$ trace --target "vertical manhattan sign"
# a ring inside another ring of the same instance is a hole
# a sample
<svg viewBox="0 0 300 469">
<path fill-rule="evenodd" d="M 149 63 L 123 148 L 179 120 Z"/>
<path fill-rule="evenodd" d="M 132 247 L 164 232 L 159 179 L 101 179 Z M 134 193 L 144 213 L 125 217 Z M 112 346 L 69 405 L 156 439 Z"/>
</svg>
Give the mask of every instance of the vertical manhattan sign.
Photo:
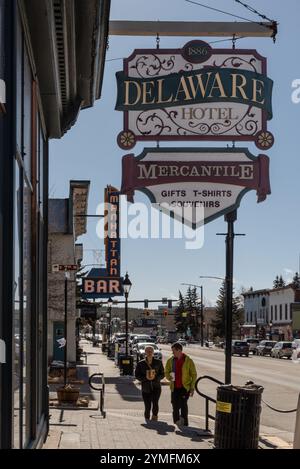
<svg viewBox="0 0 300 469">
<path fill-rule="evenodd" d="M 105 190 L 105 210 L 104 214 L 105 220 L 105 224 L 104 228 L 105 234 L 105 250 L 108 277 L 120 277 L 120 251 L 121 247 L 119 231 L 120 215 L 119 205 L 120 193 L 117 189 L 109 186 Z"/>
<path fill-rule="evenodd" d="M 120 255 L 121 246 L 120 239 L 120 209 L 119 205 L 120 201 L 120 191 L 112 186 L 106 186 L 104 194 L 105 205 L 104 216 L 105 221 L 104 228 L 104 236 L 106 265 L 106 269 L 92 269 L 87 276 L 83 279 L 82 288 L 82 298 L 86 299 L 107 298 L 115 296 L 119 296 L 123 294 L 123 280 L 121 276 Z"/>
<path fill-rule="evenodd" d="M 266 59 L 255 50 L 227 49 L 212 49 L 208 43 L 197 40 L 188 43 L 181 49 L 136 49 L 131 56 L 124 60 L 124 69 L 116 74 L 118 88 L 116 110 L 123 111 L 124 115 L 123 129 L 118 136 L 118 145 L 125 150 L 132 149 L 137 141 L 253 141 L 259 149 L 268 150 L 274 143 L 273 135 L 267 130 L 267 123 L 272 117 L 272 93 L 273 81 L 267 77 Z"/>
</svg>

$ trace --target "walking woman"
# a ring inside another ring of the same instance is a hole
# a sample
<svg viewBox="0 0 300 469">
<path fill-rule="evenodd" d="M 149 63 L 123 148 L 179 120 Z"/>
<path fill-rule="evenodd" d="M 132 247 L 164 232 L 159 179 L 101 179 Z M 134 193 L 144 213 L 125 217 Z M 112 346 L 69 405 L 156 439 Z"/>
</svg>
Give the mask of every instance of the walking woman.
<svg viewBox="0 0 300 469">
<path fill-rule="evenodd" d="M 164 370 L 162 361 L 154 358 L 154 348 L 150 345 L 145 348 L 145 358 L 136 364 L 135 377 L 141 382 L 142 388 L 142 395 L 144 402 L 145 409 L 144 416 L 146 421 L 150 421 L 151 406 L 152 408 L 152 420 L 157 422 L 159 408 L 158 404 L 161 393 L 161 385 L 160 381 L 164 378 Z"/>
</svg>

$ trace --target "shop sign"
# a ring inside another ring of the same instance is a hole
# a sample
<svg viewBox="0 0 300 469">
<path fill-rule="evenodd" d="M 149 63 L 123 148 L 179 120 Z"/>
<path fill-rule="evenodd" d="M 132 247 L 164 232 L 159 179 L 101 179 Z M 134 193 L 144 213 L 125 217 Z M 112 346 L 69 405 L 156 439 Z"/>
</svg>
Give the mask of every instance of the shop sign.
<svg viewBox="0 0 300 469">
<path fill-rule="evenodd" d="M 191 41 L 181 49 L 136 49 L 129 58 L 124 60 L 124 69 L 116 74 L 118 87 L 116 109 L 124 112 L 124 127 L 118 137 L 118 144 L 123 149 L 132 149 L 137 141 L 201 141 L 205 140 L 224 141 L 254 141 L 259 148 L 266 150 L 274 144 L 274 137 L 267 129 L 267 121 L 272 118 L 272 80 L 266 76 L 266 59 L 258 54 L 256 50 L 230 49 L 213 49 L 203 41 Z"/>
<path fill-rule="evenodd" d="M 82 294 L 82 298 L 106 298 L 112 296 L 121 296 L 123 293 L 122 278 L 101 277 L 88 277 L 83 279 Z"/>
<path fill-rule="evenodd" d="M 78 265 L 76 264 L 66 264 L 68 265 L 62 264 L 53 264 L 52 267 L 52 271 L 53 273 L 58 272 L 76 271 L 78 270 Z"/>
<path fill-rule="evenodd" d="M 119 225 L 120 221 L 119 204 L 120 192 L 115 188 L 108 186 L 105 190 L 105 210 L 104 214 L 105 218 L 105 228 L 104 226 L 105 234 L 105 248 L 107 272 L 107 277 L 120 277 L 120 250 L 121 246 L 119 234 Z"/>
<path fill-rule="evenodd" d="M 127 195 L 127 199 L 132 202 L 136 190 L 143 192 L 148 196 L 154 207 L 170 215 L 194 229 L 217 218 L 218 217 L 239 207 L 243 195 L 250 190 L 256 190 L 258 203 L 262 201 L 271 193 L 269 179 L 269 158 L 264 155 L 254 156 L 245 148 L 146 148 L 139 156 L 135 157 L 131 154 L 124 156 L 122 162 L 122 185 L 121 192 Z"/>
<path fill-rule="evenodd" d="M 88 274 L 82 280 L 82 284 L 81 299 L 89 299 L 106 298 L 123 295 L 123 277 L 113 277 L 109 276 L 106 268 L 92 268 Z"/>
</svg>

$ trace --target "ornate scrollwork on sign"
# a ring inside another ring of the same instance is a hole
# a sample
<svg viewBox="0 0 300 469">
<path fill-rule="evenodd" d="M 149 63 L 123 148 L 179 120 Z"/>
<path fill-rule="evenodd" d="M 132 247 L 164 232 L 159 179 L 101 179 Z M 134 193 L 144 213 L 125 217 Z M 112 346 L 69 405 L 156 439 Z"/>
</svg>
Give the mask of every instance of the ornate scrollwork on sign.
<svg viewBox="0 0 300 469">
<path fill-rule="evenodd" d="M 136 124 L 137 128 L 142 135 L 156 135 L 154 136 L 161 135 L 163 131 L 166 133 L 171 132 L 171 127 L 164 124 L 164 118 L 159 116 L 159 112 L 164 112 L 164 110 L 157 110 L 151 114 L 147 111 L 141 112 L 138 117 Z M 168 114 L 174 113 L 178 113 L 175 111 L 172 111 Z M 149 130 L 148 125 L 150 128 Z"/>
<path fill-rule="evenodd" d="M 183 136 L 188 134 L 201 135 L 213 135 L 211 136 L 225 135 L 230 132 L 235 131 L 237 135 L 251 136 L 255 136 L 258 130 L 258 120 L 255 120 L 255 114 L 251 113 L 251 108 L 249 108 L 237 122 L 231 119 L 227 119 L 219 122 L 214 122 L 211 124 L 202 121 L 196 122 L 192 118 L 184 125 L 183 123 L 176 120 L 178 117 L 178 110 L 159 109 L 155 111 L 144 111 L 139 114 L 136 120 L 136 126 L 141 135 L 150 135 L 154 136 L 161 135 L 167 135 L 170 133 Z"/>
<path fill-rule="evenodd" d="M 253 71 L 258 72 L 257 67 L 256 69 L 255 64 L 257 64 L 257 60 L 254 58 L 252 58 L 248 61 L 240 57 L 239 57 L 234 56 L 226 58 L 223 62 L 218 64 L 217 61 L 213 61 L 213 66 L 218 67 L 235 68 L 239 68 L 243 66 L 245 70 L 245 65 L 248 65 L 251 69 L 252 67 Z"/>
<path fill-rule="evenodd" d="M 141 78 L 145 78 L 159 75 L 163 72 L 167 72 L 171 73 L 171 72 L 175 65 L 175 56 L 171 56 L 167 59 L 160 59 L 157 55 L 153 54 L 154 55 L 147 55 L 141 56 L 136 60 L 135 64 L 130 66 L 130 69 L 135 69 L 137 73 Z"/>
<path fill-rule="evenodd" d="M 253 119 L 255 116 L 254 114 L 250 112 L 252 108 L 249 108 L 246 113 L 245 115 L 239 122 L 236 126 L 236 130 L 239 135 L 244 136 L 255 136 L 258 130 L 258 121 Z M 246 120 L 248 116 L 251 119 Z"/>
</svg>

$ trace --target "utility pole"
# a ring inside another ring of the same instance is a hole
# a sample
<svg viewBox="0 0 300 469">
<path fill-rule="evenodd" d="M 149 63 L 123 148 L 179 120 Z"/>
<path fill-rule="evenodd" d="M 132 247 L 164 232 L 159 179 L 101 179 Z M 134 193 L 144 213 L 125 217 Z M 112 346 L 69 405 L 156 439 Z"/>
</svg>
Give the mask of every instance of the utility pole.
<svg viewBox="0 0 300 469">
<path fill-rule="evenodd" d="M 231 384 L 231 365 L 232 359 L 231 355 L 232 351 L 232 319 L 233 297 L 233 263 L 234 241 L 234 236 L 245 236 L 245 234 L 234 234 L 234 223 L 237 218 L 237 209 L 225 215 L 224 218 L 227 223 L 227 233 L 217 233 L 217 235 L 225 235 L 226 253 L 226 269 L 225 284 L 226 288 L 225 295 L 225 343 L 225 384 Z"/>
<path fill-rule="evenodd" d="M 203 325 L 203 286 L 201 286 L 201 307 L 200 320 L 201 324 L 200 331 L 200 339 L 201 345 L 203 348 L 204 342 Z"/>
<path fill-rule="evenodd" d="M 226 345 L 225 356 L 225 384 L 231 384 L 231 364 L 232 342 L 232 308 L 233 286 L 233 260 L 234 238 L 234 221 L 236 221 L 237 215 L 236 210 L 225 215 L 225 219 L 228 225 L 228 229 L 226 237 L 226 297 L 226 310 L 225 333 L 225 341 Z"/>
<path fill-rule="evenodd" d="M 68 300 L 67 296 L 68 292 L 67 287 L 68 289 L 68 278 L 69 274 L 65 271 L 64 291 L 64 335 L 65 339 L 64 354 L 64 386 L 66 386 L 67 382 L 67 347 L 68 343 L 67 336 L 67 310 Z"/>
</svg>

